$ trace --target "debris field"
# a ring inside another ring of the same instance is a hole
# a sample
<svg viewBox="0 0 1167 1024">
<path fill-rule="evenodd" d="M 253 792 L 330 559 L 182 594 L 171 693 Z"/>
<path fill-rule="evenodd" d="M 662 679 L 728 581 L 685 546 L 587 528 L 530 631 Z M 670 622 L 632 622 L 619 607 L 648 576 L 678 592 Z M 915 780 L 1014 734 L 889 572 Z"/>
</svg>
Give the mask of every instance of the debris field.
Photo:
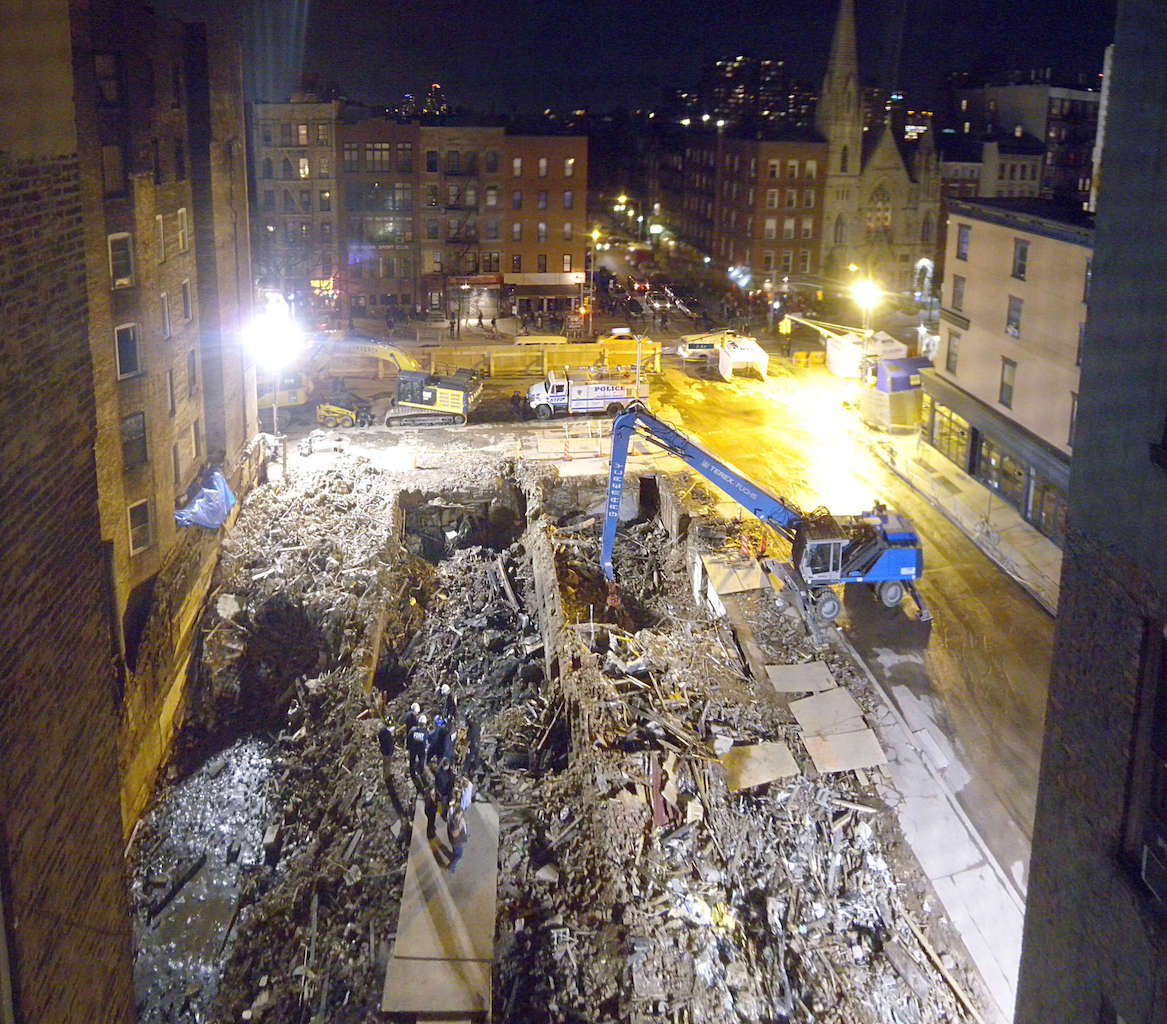
<svg viewBox="0 0 1167 1024">
<path fill-rule="evenodd" d="M 347 452 L 326 469 L 301 473 L 249 493 L 224 547 L 202 620 L 199 658 L 171 771 L 131 843 L 140 1021 L 366 1022 L 381 1019 L 382 987 L 397 925 L 415 791 L 401 740 L 405 713 L 414 701 L 431 717 L 444 709 L 443 683 L 456 699 L 460 758 L 471 719 L 482 727 L 482 763 L 474 782 L 501 814 L 492 1019 L 528 1022 L 754 1021 L 931 1022 L 975 1020 L 981 985 L 867 771 L 816 771 L 786 697 L 752 674 L 728 623 L 696 605 L 691 582 L 694 553 L 738 546 L 742 525 L 718 519 L 690 492 L 688 539 L 671 538 L 650 507 L 618 530 L 615 558 L 624 607 L 614 616 L 598 564 L 604 481 L 559 480 L 553 470 L 465 455 L 439 470 L 393 474 Z M 794 666 L 817 660 L 862 709 L 876 699 L 842 645 L 815 651 L 798 620 L 766 607 L 752 626 L 769 659 Z M 794 758 L 784 771 L 751 778 L 743 758 L 784 744 Z M 400 739 L 387 787 L 377 733 L 387 717 Z"/>
</svg>

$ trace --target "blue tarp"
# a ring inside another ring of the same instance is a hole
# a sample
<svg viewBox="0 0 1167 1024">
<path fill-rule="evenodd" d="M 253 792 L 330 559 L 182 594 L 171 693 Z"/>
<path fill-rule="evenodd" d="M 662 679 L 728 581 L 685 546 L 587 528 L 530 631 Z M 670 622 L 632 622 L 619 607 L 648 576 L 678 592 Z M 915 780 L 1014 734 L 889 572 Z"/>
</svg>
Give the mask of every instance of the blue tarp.
<svg viewBox="0 0 1167 1024">
<path fill-rule="evenodd" d="M 195 525 L 213 529 L 223 525 L 231 508 L 235 505 L 236 499 L 220 469 L 216 468 L 202 477 L 202 486 L 189 503 L 184 507 L 175 511 L 175 518 L 178 525 L 183 527 Z"/>
<path fill-rule="evenodd" d="M 920 369 L 932 367 L 931 359 L 921 357 L 900 357 L 881 359 L 877 361 L 877 369 L 876 390 L 883 392 L 897 392 L 921 387 Z"/>
</svg>

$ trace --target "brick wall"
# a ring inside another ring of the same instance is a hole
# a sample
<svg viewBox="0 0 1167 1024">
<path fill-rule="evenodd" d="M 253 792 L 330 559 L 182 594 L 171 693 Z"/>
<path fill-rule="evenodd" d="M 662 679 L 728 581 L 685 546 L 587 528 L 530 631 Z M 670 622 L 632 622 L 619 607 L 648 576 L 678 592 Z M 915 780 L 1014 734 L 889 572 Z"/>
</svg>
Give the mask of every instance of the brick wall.
<svg viewBox="0 0 1167 1024">
<path fill-rule="evenodd" d="M 115 677 L 111 664 L 109 602 L 98 518 L 94 456 L 95 412 L 88 336 L 80 174 L 74 157 L 0 161 L 0 423 L 0 489 L 7 507 L 0 542 L 0 825 L 0 870 L 17 1018 L 26 1024 L 128 1022 L 133 1019 L 130 924 L 122 858 L 116 751 Z"/>
</svg>

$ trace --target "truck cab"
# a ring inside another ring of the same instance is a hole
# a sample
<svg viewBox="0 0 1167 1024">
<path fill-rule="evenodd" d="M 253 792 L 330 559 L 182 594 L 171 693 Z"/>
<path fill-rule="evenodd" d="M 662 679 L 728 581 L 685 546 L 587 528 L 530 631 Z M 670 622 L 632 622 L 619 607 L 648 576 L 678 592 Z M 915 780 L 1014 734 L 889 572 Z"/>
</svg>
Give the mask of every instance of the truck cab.
<svg viewBox="0 0 1167 1024">
<path fill-rule="evenodd" d="M 566 411 L 568 403 L 568 392 L 569 382 L 567 376 L 561 371 L 551 369 L 544 380 L 530 386 L 527 396 L 529 407 L 537 412 L 543 407 L 549 407 L 552 413 Z"/>
</svg>

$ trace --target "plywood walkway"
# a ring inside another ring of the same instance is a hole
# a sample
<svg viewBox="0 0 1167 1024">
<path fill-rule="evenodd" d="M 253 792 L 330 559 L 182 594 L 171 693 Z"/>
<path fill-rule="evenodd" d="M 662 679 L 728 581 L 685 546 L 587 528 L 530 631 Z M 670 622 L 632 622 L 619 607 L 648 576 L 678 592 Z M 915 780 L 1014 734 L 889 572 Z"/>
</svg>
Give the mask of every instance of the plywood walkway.
<svg viewBox="0 0 1167 1024">
<path fill-rule="evenodd" d="M 438 838 L 426 839 L 426 821 L 422 800 L 416 800 L 411 842 L 394 950 L 387 969 L 381 1009 L 389 1014 L 407 1014 L 421 1019 L 451 1021 L 490 1019 L 497 877 L 498 813 L 491 803 L 474 801 L 466 814 L 469 834 L 462 858 L 454 874 L 446 870 L 450 852 L 442 819 L 438 818 Z"/>
</svg>

